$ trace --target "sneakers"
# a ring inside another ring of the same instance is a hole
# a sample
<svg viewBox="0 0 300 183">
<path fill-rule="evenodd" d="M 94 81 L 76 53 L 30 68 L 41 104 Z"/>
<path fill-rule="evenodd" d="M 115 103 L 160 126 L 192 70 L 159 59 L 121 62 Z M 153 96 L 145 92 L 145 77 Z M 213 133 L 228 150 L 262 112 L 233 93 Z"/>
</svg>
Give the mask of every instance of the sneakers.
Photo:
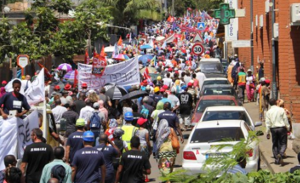
<svg viewBox="0 0 300 183">
<path fill-rule="evenodd" d="M 276 157 L 275 164 L 281 164 L 279 165 L 284 166 L 283 158 L 279 153 Z"/>
</svg>

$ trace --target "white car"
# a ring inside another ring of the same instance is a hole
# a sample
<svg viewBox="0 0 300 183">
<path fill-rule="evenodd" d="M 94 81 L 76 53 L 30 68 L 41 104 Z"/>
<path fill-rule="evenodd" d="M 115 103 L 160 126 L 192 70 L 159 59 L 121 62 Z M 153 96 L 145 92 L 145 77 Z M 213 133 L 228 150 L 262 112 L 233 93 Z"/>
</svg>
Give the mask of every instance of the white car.
<svg viewBox="0 0 300 183">
<path fill-rule="evenodd" d="M 258 122 L 254 123 L 251 118 L 249 114 L 246 109 L 242 106 L 214 106 L 210 107 L 207 107 L 203 113 L 203 114 L 199 122 L 204 122 L 220 120 L 244 120 L 253 131 L 255 130 L 255 127 L 263 125 L 262 124 L 262 122 Z"/>
<path fill-rule="evenodd" d="M 206 161 L 210 157 L 222 157 L 226 153 L 232 152 L 232 146 L 226 146 L 218 151 L 218 145 L 234 145 L 242 139 L 247 139 L 248 135 L 251 130 L 249 126 L 242 120 L 222 120 L 220 121 L 212 121 L 205 123 L 198 123 L 191 133 L 187 143 L 183 150 L 183 160 L 182 167 L 190 174 L 197 174 L 206 172 L 203 167 Z M 258 142 L 253 142 L 248 145 L 251 149 L 248 153 L 250 158 L 247 158 L 247 162 L 245 170 L 248 172 L 257 171 L 259 167 L 259 163 L 260 155 L 259 151 Z M 231 141 L 224 141 L 224 139 L 234 139 Z M 207 166 L 207 168 L 211 169 L 211 166 Z"/>
<path fill-rule="evenodd" d="M 220 59 L 218 58 L 203 58 L 199 61 L 202 62 L 220 62 Z"/>
</svg>

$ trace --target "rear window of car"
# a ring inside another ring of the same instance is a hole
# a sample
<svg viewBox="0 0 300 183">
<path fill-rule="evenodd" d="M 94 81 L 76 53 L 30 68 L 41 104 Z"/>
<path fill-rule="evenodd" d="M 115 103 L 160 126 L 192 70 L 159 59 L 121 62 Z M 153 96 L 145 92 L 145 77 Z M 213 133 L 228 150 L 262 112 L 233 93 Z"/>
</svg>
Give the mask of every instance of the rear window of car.
<svg viewBox="0 0 300 183">
<path fill-rule="evenodd" d="M 223 88 L 219 87 L 221 88 L 205 88 L 203 92 L 203 95 L 229 95 L 234 96 L 235 94 L 235 92 L 233 88 Z"/>
<path fill-rule="evenodd" d="M 253 126 L 252 125 L 248 116 L 245 111 L 208 111 L 204 114 L 202 122 L 203 121 L 207 121 L 224 120 L 244 120 L 249 126 Z"/>
<path fill-rule="evenodd" d="M 194 132 L 191 139 L 190 143 L 196 143 L 211 142 L 230 141 L 239 141 L 244 138 L 244 135 L 240 127 L 223 127 L 221 128 L 214 128 L 196 129 Z"/>
<path fill-rule="evenodd" d="M 228 84 L 230 83 L 226 80 L 206 80 L 208 81 L 204 81 L 203 85 L 211 85 L 224 84 Z"/>
<path fill-rule="evenodd" d="M 197 108 L 197 112 L 204 112 L 204 111 L 207 107 L 214 106 L 236 106 L 235 102 L 232 100 L 201 100 Z"/>
</svg>

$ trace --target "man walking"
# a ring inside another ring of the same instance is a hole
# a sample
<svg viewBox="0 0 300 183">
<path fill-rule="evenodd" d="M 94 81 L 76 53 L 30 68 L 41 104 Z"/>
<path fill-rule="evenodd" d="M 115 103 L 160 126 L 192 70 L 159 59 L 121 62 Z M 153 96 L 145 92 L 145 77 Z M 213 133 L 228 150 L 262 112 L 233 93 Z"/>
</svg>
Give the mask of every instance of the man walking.
<svg viewBox="0 0 300 183">
<path fill-rule="evenodd" d="M 26 183 L 35 183 L 39 182 L 44 166 L 51 161 L 52 161 L 53 157 L 53 151 L 51 146 L 42 142 L 43 136 L 43 132 L 38 128 L 36 128 L 32 130 L 31 134 L 31 138 L 33 142 L 32 144 L 27 146 L 24 152 L 24 155 L 22 160 L 21 167 L 20 166 L 23 175 L 26 174 Z"/>
<path fill-rule="evenodd" d="M 104 183 L 105 181 L 106 170 L 104 157 L 102 152 L 99 151 L 95 148 L 93 146 L 95 139 L 93 132 L 89 131 L 85 131 L 87 132 L 84 132 L 83 137 L 84 148 L 83 148 L 79 150 L 75 153 L 74 158 L 71 165 L 72 167 L 72 182 L 77 183 L 90 183 L 99 182 Z M 101 180 L 99 172 L 101 169 Z"/>
<path fill-rule="evenodd" d="M 237 76 L 238 92 L 238 97 L 240 101 L 240 102 L 244 103 L 244 97 L 245 99 L 244 93 L 245 95 L 246 79 L 246 73 L 245 73 L 243 68 L 240 68 L 240 70 Z"/>
<path fill-rule="evenodd" d="M 118 183 L 122 172 L 123 172 L 123 176 L 122 181 L 124 183 L 140 183 L 145 181 L 143 174 L 147 175 L 151 174 L 151 166 L 148 158 L 145 153 L 140 151 L 139 149 L 140 145 L 140 141 L 139 137 L 133 136 L 130 141 L 131 143 L 131 150 L 124 153 L 123 153 L 120 164 L 118 168 L 115 183 Z"/>
<path fill-rule="evenodd" d="M 54 150 L 54 160 L 46 165 L 45 166 L 43 169 L 42 174 L 40 181 L 40 183 L 47 183 L 47 182 L 51 177 L 51 172 L 54 166 L 61 165 L 65 169 L 65 173 L 66 173 L 64 178 L 62 182 L 63 183 L 67 183 L 71 182 L 71 175 L 72 171 L 70 166 L 68 164 L 64 163 L 62 159 L 63 159 L 65 151 L 63 147 L 56 147 Z"/>
<path fill-rule="evenodd" d="M 270 139 L 270 130 L 272 135 L 272 139 L 273 147 L 272 145 L 273 154 L 275 158 L 275 164 L 281 164 L 282 167 L 284 165 L 283 158 L 284 153 L 287 147 L 287 132 L 288 132 L 290 128 L 290 123 L 289 125 L 288 119 L 285 112 L 283 108 L 277 106 L 276 99 L 270 99 L 269 104 L 270 102 L 271 108 L 267 111 L 266 116 L 266 129 L 267 139 Z"/>
</svg>

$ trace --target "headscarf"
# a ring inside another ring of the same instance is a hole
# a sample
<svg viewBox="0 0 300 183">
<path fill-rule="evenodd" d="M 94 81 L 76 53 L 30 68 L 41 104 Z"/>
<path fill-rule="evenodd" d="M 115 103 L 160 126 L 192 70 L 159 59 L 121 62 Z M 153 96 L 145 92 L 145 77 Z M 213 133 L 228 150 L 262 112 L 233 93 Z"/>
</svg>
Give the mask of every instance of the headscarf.
<svg viewBox="0 0 300 183">
<path fill-rule="evenodd" d="M 110 119 L 109 126 L 110 129 L 115 128 L 118 126 L 117 120 L 115 119 Z"/>
<path fill-rule="evenodd" d="M 171 132 L 171 128 L 170 128 L 167 120 L 165 119 L 161 119 L 163 120 L 160 120 L 156 135 L 157 141 L 157 149 L 160 149 L 161 145 L 167 140 Z"/>
<path fill-rule="evenodd" d="M 174 86 L 174 90 L 175 88 L 176 93 L 180 93 L 181 91 L 180 80 L 176 80 Z"/>
<path fill-rule="evenodd" d="M 6 90 L 5 92 L 5 87 L 1 87 L 0 90 L 0 99 L 4 94 L 5 96 Z"/>
<path fill-rule="evenodd" d="M 55 165 L 51 170 L 52 177 L 58 179 L 59 183 L 62 183 L 63 182 L 66 175 L 66 171 L 64 167 L 61 165 Z"/>
</svg>

